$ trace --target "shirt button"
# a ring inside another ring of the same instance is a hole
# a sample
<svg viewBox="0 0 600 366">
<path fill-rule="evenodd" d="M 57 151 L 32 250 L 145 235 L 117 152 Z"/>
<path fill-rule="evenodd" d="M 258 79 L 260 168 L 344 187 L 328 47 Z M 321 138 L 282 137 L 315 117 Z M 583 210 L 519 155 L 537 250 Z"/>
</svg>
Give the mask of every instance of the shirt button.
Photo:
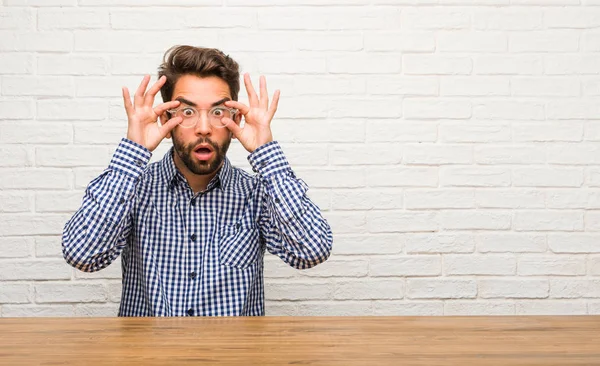
<svg viewBox="0 0 600 366">
<path fill-rule="evenodd" d="M 144 165 L 144 162 L 143 161 L 138 159 L 138 160 L 135 161 L 135 164 L 140 167 Z"/>
<path fill-rule="evenodd" d="M 191 272 L 189 276 L 190 276 L 191 279 L 195 279 L 197 275 L 196 272 Z"/>
<path fill-rule="evenodd" d="M 124 198 L 120 198 L 119 203 L 120 204 L 124 204 L 125 203 L 125 199 Z"/>
<path fill-rule="evenodd" d="M 279 204 L 280 203 L 280 199 L 278 197 L 277 199 L 276 197 L 275 202 Z"/>
<path fill-rule="evenodd" d="M 192 198 L 190 203 L 193 207 L 195 205 L 196 201 L 196 199 L 194 198 Z"/>
<path fill-rule="evenodd" d="M 192 234 L 190 237 L 190 239 L 194 242 L 195 242 L 197 238 L 196 234 Z"/>
<path fill-rule="evenodd" d="M 193 316 L 194 314 L 194 310 L 192 309 L 188 309 L 187 313 L 189 316 Z"/>
</svg>

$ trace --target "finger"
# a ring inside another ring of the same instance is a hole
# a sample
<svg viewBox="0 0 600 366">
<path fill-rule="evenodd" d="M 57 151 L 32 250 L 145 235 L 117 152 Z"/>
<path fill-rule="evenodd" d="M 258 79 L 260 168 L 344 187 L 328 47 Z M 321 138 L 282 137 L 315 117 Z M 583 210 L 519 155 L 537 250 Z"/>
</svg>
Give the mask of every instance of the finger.
<svg viewBox="0 0 600 366">
<path fill-rule="evenodd" d="M 124 104 L 125 109 L 128 116 L 132 114 L 133 112 L 133 106 L 131 102 L 131 99 L 129 91 L 127 87 L 122 87 L 122 91 Z"/>
<path fill-rule="evenodd" d="M 169 120 L 165 123 L 160 126 L 160 132 L 164 139 L 176 126 L 180 124 L 183 120 L 181 117 L 174 117 Z"/>
<path fill-rule="evenodd" d="M 274 94 L 272 103 L 269 109 L 268 116 L 269 116 L 269 120 L 273 120 L 272 119 L 274 115 L 277 110 L 278 105 L 280 96 L 280 90 L 276 90 Z"/>
<path fill-rule="evenodd" d="M 153 104 L 155 97 L 158 92 L 166 82 L 166 76 L 163 75 L 159 80 L 153 84 L 151 88 L 146 92 L 144 101 L 145 105 L 149 105 L 150 106 Z"/>
<path fill-rule="evenodd" d="M 154 113 L 159 116 L 161 115 L 169 109 L 177 107 L 180 103 L 180 101 L 175 100 L 177 101 L 171 101 L 164 103 L 161 104 L 157 106 L 153 109 Z"/>
<path fill-rule="evenodd" d="M 235 137 L 239 140 L 240 135 L 241 137 L 242 128 L 231 119 L 229 118 L 222 118 L 221 123 L 231 131 Z"/>
<path fill-rule="evenodd" d="M 228 101 L 224 104 L 228 107 L 234 108 L 238 109 L 241 114 L 244 115 L 248 114 L 250 109 L 249 107 L 242 103 L 235 101 Z"/>
<path fill-rule="evenodd" d="M 248 96 L 249 100 L 250 107 L 254 107 L 258 106 L 258 97 L 256 93 L 252 84 L 251 79 L 248 73 L 247 72 L 244 76 L 244 81 Z"/>
<path fill-rule="evenodd" d="M 260 76 L 259 80 L 260 96 L 260 107 L 266 110 L 268 107 L 269 99 L 267 91 L 266 83 L 266 79 L 264 76 Z"/>
<path fill-rule="evenodd" d="M 148 85 L 150 79 L 150 75 L 145 75 L 136 92 L 134 98 L 134 102 L 135 108 L 141 108 L 143 105 L 144 98 L 144 94 Z"/>
</svg>

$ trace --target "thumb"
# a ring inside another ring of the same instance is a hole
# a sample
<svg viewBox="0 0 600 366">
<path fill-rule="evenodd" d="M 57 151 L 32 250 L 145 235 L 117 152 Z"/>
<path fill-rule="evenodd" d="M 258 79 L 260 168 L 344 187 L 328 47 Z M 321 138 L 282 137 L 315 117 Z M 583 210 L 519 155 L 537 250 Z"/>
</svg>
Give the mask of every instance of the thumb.
<svg viewBox="0 0 600 366">
<path fill-rule="evenodd" d="M 180 117 L 175 117 L 169 120 L 160 127 L 160 132 L 163 137 L 165 137 L 170 134 L 173 129 L 183 121 L 184 120 Z"/>
</svg>

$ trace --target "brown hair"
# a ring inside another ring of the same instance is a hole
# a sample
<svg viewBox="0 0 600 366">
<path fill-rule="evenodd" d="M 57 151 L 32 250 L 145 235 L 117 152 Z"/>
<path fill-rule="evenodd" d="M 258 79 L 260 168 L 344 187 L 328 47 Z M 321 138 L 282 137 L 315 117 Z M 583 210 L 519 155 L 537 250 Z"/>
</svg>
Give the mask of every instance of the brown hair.
<svg viewBox="0 0 600 366">
<path fill-rule="evenodd" d="M 239 74 L 239 64 L 234 60 L 220 50 L 212 48 L 205 48 L 182 45 L 172 47 L 165 52 L 163 59 L 163 63 L 159 66 L 158 73 L 159 78 L 164 75 L 168 78 L 161 90 L 161 95 L 164 102 L 170 101 L 173 95 L 174 88 L 176 83 L 181 76 L 188 74 L 204 77 L 215 76 L 220 78 L 228 84 L 230 91 L 232 100 L 237 101 L 240 87 Z"/>
</svg>

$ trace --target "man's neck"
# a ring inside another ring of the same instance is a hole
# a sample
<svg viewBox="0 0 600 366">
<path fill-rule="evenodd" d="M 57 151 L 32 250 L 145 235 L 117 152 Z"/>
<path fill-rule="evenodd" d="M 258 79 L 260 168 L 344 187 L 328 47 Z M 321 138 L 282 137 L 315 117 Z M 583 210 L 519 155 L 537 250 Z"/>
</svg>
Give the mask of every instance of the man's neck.
<svg viewBox="0 0 600 366">
<path fill-rule="evenodd" d="M 213 178 L 217 175 L 221 167 L 211 174 L 203 175 L 196 174 L 189 170 L 177 154 L 173 150 L 173 159 L 176 167 L 182 174 L 188 183 L 194 194 L 201 192 L 206 190 L 208 185 Z"/>
</svg>

